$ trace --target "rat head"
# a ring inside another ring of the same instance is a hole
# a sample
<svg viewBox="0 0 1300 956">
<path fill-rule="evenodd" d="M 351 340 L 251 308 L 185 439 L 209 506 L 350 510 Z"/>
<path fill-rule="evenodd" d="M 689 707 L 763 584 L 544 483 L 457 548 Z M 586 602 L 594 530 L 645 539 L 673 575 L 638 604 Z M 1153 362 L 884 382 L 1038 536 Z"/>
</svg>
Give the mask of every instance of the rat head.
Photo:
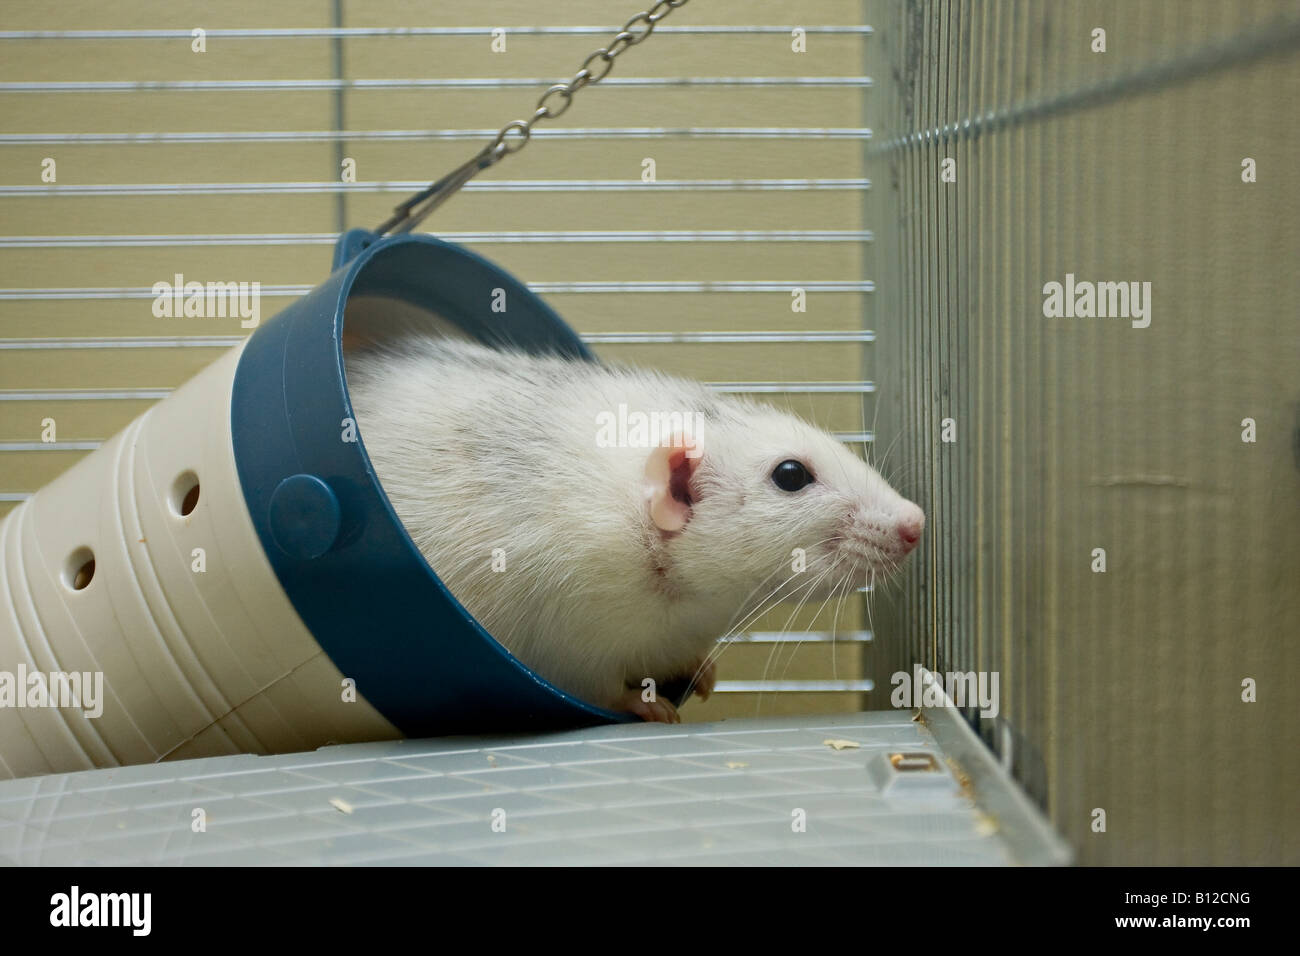
<svg viewBox="0 0 1300 956">
<path fill-rule="evenodd" d="M 793 416 L 764 406 L 726 401 L 704 419 L 706 426 L 693 436 L 679 436 L 664 447 L 651 449 L 646 469 L 646 503 L 648 523 L 662 550 L 658 565 L 679 592 L 698 594 L 721 604 L 780 595 L 819 598 L 895 570 L 918 543 L 926 520 L 921 508 L 899 495 L 878 473 L 831 436 Z"/>
</svg>

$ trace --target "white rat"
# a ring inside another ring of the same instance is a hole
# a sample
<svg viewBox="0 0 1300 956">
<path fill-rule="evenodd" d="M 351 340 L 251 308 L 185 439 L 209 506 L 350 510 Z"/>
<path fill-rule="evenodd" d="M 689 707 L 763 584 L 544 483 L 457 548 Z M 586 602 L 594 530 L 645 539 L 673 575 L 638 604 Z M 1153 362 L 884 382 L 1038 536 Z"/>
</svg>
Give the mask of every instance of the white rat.
<svg viewBox="0 0 1300 956">
<path fill-rule="evenodd" d="M 396 513 L 435 572 L 470 613 L 517 658 L 556 685 L 592 703 L 652 720 L 677 721 L 675 706 L 663 697 L 643 701 L 643 680 L 691 679 L 695 692 L 706 698 L 714 686 L 713 650 L 717 638 L 750 611 L 781 597 L 824 597 L 896 567 L 920 540 L 925 514 L 836 439 L 796 417 L 759 404 L 715 394 L 698 383 L 640 369 L 494 349 L 433 334 L 408 333 L 346 354 L 348 386 L 362 441 Z"/>
</svg>

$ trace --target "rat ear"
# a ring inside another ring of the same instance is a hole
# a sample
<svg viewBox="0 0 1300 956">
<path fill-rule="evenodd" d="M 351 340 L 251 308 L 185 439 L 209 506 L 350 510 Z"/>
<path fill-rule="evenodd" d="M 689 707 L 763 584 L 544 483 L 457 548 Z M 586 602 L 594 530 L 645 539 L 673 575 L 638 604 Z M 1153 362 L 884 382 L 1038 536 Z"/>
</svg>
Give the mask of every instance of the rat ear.
<svg viewBox="0 0 1300 956">
<path fill-rule="evenodd" d="M 701 450 L 698 439 L 678 434 L 673 436 L 669 444 L 653 448 L 647 461 L 645 473 L 645 485 L 650 519 L 662 531 L 670 533 L 682 530 L 690 519 L 695 496 L 691 480 L 700 461 Z"/>
</svg>

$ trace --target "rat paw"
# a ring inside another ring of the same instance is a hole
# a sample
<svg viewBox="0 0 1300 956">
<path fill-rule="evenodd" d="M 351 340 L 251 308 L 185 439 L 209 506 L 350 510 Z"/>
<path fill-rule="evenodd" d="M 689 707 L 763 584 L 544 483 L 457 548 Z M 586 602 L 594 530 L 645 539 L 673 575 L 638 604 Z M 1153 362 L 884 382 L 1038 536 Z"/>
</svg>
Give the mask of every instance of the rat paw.
<svg viewBox="0 0 1300 956">
<path fill-rule="evenodd" d="M 716 666 L 714 660 L 706 659 L 698 663 L 693 673 L 695 682 L 693 692 L 702 701 L 707 700 L 716 687 Z"/>
<path fill-rule="evenodd" d="M 648 722 L 680 723 L 681 719 L 674 705 L 666 699 L 660 698 L 648 702 L 642 699 L 641 688 L 627 688 L 614 708 L 628 711 Z"/>
<path fill-rule="evenodd" d="M 657 689 L 659 698 L 672 701 L 678 706 L 684 705 L 689 698 L 688 691 L 706 701 L 716 689 L 716 668 L 714 662 L 706 657 L 702 657 L 676 674 L 673 678 L 659 682 Z"/>
</svg>

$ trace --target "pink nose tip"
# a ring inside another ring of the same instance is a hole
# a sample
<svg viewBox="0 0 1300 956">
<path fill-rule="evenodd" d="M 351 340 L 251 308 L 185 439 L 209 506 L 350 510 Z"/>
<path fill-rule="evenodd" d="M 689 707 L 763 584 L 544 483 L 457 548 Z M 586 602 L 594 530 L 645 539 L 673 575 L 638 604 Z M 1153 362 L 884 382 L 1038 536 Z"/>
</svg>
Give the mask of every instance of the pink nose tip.
<svg viewBox="0 0 1300 956">
<path fill-rule="evenodd" d="M 904 546 L 906 551 L 912 550 L 919 543 L 925 522 L 925 516 L 921 509 L 913 505 L 908 508 L 900 517 L 897 526 L 898 535 Z"/>
</svg>

